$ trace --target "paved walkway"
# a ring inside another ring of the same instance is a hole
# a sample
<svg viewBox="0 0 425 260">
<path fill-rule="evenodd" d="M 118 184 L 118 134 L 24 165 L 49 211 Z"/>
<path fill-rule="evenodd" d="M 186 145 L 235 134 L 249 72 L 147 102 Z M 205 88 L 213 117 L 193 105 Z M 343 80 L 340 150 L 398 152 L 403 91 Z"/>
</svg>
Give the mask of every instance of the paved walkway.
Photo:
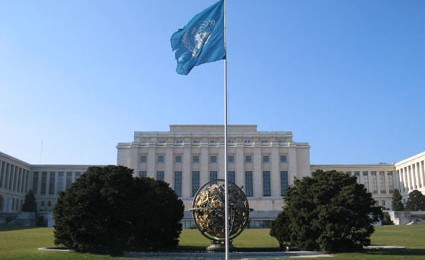
<svg viewBox="0 0 425 260">
<path fill-rule="evenodd" d="M 182 251 L 180 252 L 129 252 L 122 255 L 125 257 L 143 259 L 185 260 L 209 260 L 224 259 L 225 257 L 224 252 L 198 252 L 188 251 L 186 252 Z M 229 259 L 241 260 L 258 259 L 272 259 L 295 258 L 301 258 L 330 257 L 334 256 L 330 254 L 325 254 L 320 252 L 308 251 L 278 251 L 274 252 L 229 252 Z M 45 251 L 66 252 L 70 252 L 71 250 L 59 248 L 40 248 L 37 250 Z"/>
<path fill-rule="evenodd" d="M 136 258 L 143 259 L 159 259 L 182 260 L 207 260 L 224 259 L 225 257 L 224 252 L 179 252 L 153 253 L 131 252 L 124 255 L 126 257 Z M 289 251 L 285 252 L 233 252 L 229 253 L 229 259 L 247 260 L 250 259 L 271 259 L 294 258 L 303 258 L 307 257 L 311 258 L 318 257 L 331 257 L 334 255 L 328 254 L 324 254 L 319 252 L 305 251 Z"/>
</svg>

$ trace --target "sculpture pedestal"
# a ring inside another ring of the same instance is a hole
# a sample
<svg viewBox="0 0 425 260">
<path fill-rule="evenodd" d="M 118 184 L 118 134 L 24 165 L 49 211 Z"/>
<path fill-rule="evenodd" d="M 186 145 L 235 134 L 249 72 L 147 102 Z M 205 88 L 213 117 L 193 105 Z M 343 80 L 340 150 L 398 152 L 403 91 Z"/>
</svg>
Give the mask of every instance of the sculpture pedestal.
<svg viewBox="0 0 425 260">
<path fill-rule="evenodd" d="M 220 241 L 212 240 L 211 243 L 211 245 L 206 248 L 207 251 L 218 252 L 224 252 L 225 250 L 225 241 Z M 232 251 L 233 249 L 232 241 L 229 241 L 229 251 Z"/>
</svg>

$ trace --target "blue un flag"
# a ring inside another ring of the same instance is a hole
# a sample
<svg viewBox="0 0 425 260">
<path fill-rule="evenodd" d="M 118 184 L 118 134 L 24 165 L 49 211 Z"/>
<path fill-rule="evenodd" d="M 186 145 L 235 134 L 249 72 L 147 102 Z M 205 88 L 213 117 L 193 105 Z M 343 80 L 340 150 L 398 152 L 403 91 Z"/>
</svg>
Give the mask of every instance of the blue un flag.
<svg viewBox="0 0 425 260">
<path fill-rule="evenodd" d="M 171 36 L 171 44 L 173 52 L 177 61 L 177 73 L 187 76 L 193 67 L 205 63 L 225 59 L 224 38 L 224 0 L 220 0 L 220 1 L 211 6 L 193 17 L 183 29 L 180 29 Z"/>
</svg>

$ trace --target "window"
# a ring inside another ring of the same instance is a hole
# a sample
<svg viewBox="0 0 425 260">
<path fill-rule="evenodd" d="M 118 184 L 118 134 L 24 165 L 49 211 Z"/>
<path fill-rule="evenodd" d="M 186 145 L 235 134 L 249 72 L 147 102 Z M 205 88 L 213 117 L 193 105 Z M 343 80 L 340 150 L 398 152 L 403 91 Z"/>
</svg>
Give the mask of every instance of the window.
<svg viewBox="0 0 425 260">
<path fill-rule="evenodd" d="M 140 163 L 147 163 L 147 156 L 146 155 L 142 155 L 141 157 L 140 155 Z"/>
<path fill-rule="evenodd" d="M 384 171 L 380 171 L 379 174 L 379 181 L 380 193 L 386 193 L 386 188 L 385 177 L 385 173 Z"/>
<path fill-rule="evenodd" d="M 34 194 L 37 194 L 38 190 L 38 182 L 39 174 L 38 172 L 34 172 L 33 175 L 33 190 Z"/>
<path fill-rule="evenodd" d="M 372 186 L 371 190 L 373 194 L 376 194 L 378 192 L 377 179 L 376 171 L 372 171 L 371 174 L 371 184 L 372 184 L 371 188 Z"/>
<path fill-rule="evenodd" d="M 265 146 L 269 144 L 269 141 L 265 139 L 263 140 L 261 140 L 261 145 Z"/>
<path fill-rule="evenodd" d="M 139 177 L 147 177 L 147 172 L 145 171 L 139 171 Z"/>
<path fill-rule="evenodd" d="M 184 141 L 183 143 L 183 140 L 175 140 L 174 145 L 175 146 L 179 146 L 183 145 Z"/>
<path fill-rule="evenodd" d="M 199 163 L 200 160 L 199 155 L 195 155 L 193 156 L 192 157 L 192 162 L 195 163 Z"/>
<path fill-rule="evenodd" d="M 263 156 L 263 163 L 269 163 L 270 159 L 268 155 L 264 155 L 266 156 Z"/>
<path fill-rule="evenodd" d="M 387 172 L 387 173 L 389 188 L 389 193 L 393 193 L 394 189 L 393 178 L 393 173 L 394 172 L 391 171 Z"/>
<path fill-rule="evenodd" d="M 18 168 L 16 165 L 15 168 L 13 182 L 13 186 L 10 188 L 14 191 L 16 191 L 16 187 L 18 178 L 19 178 L 18 172 Z"/>
<path fill-rule="evenodd" d="M 253 180 L 252 171 L 245 171 L 245 192 L 247 197 L 252 197 L 253 195 Z"/>
<path fill-rule="evenodd" d="M 200 172 L 198 171 L 192 171 L 192 196 L 194 196 L 198 190 L 200 185 Z"/>
<path fill-rule="evenodd" d="M 67 172 L 66 175 L 66 189 L 67 189 L 71 186 L 72 182 L 72 172 Z"/>
<path fill-rule="evenodd" d="M 209 180 L 211 181 L 213 181 L 217 180 L 217 171 L 210 171 L 210 175 L 209 178 L 210 176 Z"/>
<path fill-rule="evenodd" d="M 75 172 L 75 180 L 78 180 L 80 178 L 81 174 L 81 172 Z"/>
<path fill-rule="evenodd" d="M 181 155 L 177 155 L 176 157 L 175 155 L 175 162 L 177 163 L 181 163 L 182 161 L 182 156 Z"/>
<path fill-rule="evenodd" d="M 357 183 L 360 183 L 360 172 L 358 171 L 354 171 L 354 175 L 356 178 Z"/>
<path fill-rule="evenodd" d="M 1 165 L 0 180 L 0 189 L 2 186 L 2 181 L 4 177 L 5 166 L 5 162 L 3 160 Z"/>
<path fill-rule="evenodd" d="M 250 146 L 251 144 L 251 140 L 244 140 L 244 145 L 246 146 Z"/>
<path fill-rule="evenodd" d="M 229 183 L 230 182 L 236 183 L 235 176 L 235 171 L 228 171 L 228 175 L 227 175 Z"/>
<path fill-rule="evenodd" d="M 234 155 L 229 155 L 228 158 L 228 163 L 234 163 L 235 159 Z"/>
<path fill-rule="evenodd" d="M 192 140 L 192 144 L 195 145 L 199 145 L 200 143 L 200 141 L 196 139 L 194 140 Z"/>
<path fill-rule="evenodd" d="M 157 179 L 157 180 L 164 181 L 164 171 L 157 171 L 157 177 L 156 175 Z"/>
<path fill-rule="evenodd" d="M 41 193 L 42 195 L 46 195 L 47 183 L 47 172 L 42 172 L 41 185 Z"/>
<path fill-rule="evenodd" d="M 270 175 L 270 171 L 263 171 L 263 195 L 264 197 L 271 196 L 271 188 Z"/>
<path fill-rule="evenodd" d="M 174 190 L 179 198 L 180 197 L 182 196 L 182 172 L 180 171 L 175 171 L 174 180 Z"/>
<path fill-rule="evenodd" d="M 13 165 L 11 165 L 9 178 L 8 189 L 12 190 L 13 187 L 12 186 L 13 183 L 12 182 L 14 175 L 14 170 L 15 166 Z"/>
<path fill-rule="evenodd" d="M 60 192 L 64 191 L 64 172 L 58 172 L 57 188 L 57 191 Z"/>
<path fill-rule="evenodd" d="M 280 184 L 281 188 L 281 195 L 283 196 L 285 193 L 287 189 L 288 185 L 288 171 L 282 171 L 280 172 L 281 182 Z"/>
<path fill-rule="evenodd" d="M 287 156 L 285 155 L 281 155 L 280 158 L 280 162 L 283 163 L 287 163 Z"/>
<path fill-rule="evenodd" d="M 163 155 L 158 155 L 157 160 L 158 163 L 164 163 L 165 161 L 165 156 Z"/>
<path fill-rule="evenodd" d="M 252 163 L 252 156 L 250 155 L 246 155 L 245 158 L 245 163 Z"/>
<path fill-rule="evenodd" d="M 363 176 L 363 184 L 365 187 L 368 192 L 369 190 L 369 183 L 368 172 L 366 171 L 364 171 L 362 172 Z"/>
<path fill-rule="evenodd" d="M 215 140 L 209 140 L 209 145 L 217 145 L 217 141 Z"/>
<path fill-rule="evenodd" d="M 210 158 L 210 163 L 217 163 L 217 156 L 215 155 L 211 155 Z"/>
<path fill-rule="evenodd" d="M 49 181 L 49 195 L 53 195 L 54 194 L 54 190 L 55 176 L 55 172 L 50 172 Z"/>
</svg>

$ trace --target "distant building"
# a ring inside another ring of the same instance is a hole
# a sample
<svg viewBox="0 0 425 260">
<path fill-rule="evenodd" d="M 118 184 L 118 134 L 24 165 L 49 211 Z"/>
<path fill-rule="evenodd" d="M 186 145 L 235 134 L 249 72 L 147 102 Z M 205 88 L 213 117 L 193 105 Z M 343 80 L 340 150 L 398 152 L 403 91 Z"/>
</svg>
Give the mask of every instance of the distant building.
<svg viewBox="0 0 425 260">
<path fill-rule="evenodd" d="M 51 212 L 55 205 L 58 197 L 58 193 L 65 190 L 83 174 L 89 166 L 87 165 L 31 165 L 8 155 L 0 152 L 0 212 L 12 213 L 21 211 L 26 194 L 30 189 L 33 190 L 37 204 L 37 208 L 39 212 Z"/>
<path fill-rule="evenodd" d="M 397 175 L 397 183 L 400 191 L 403 197 L 403 201 L 407 201 L 408 195 L 412 190 L 418 190 L 425 194 L 425 177 L 424 168 L 425 156 L 425 152 L 415 155 L 404 160 L 399 162 L 395 163 L 395 168 Z"/>
<path fill-rule="evenodd" d="M 425 175 L 424 170 L 425 152 L 416 155 L 394 164 L 342 165 L 310 165 L 310 145 L 305 142 L 295 142 L 291 132 L 279 131 L 266 132 L 257 130 L 257 125 L 231 125 L 228 129 L 228 179 L 243 187 L 252 209 L 250 227 L 265 227 L 281 210 L 283 205 L 282 194 L 288 186 L 294 184 L 294 179 L 309 176 L 316 170 L 337 170 L 357 177 L 358 183 L 363 184 L 372 195 L 379 205 L 391 210 L 391 200 L 394 189 L 399 189 L 405 202 L 412 190 L 419 190 L 425 194 Z M 133 168 L 135 177 L 149 177 L 167 182 L 184 202 L 186 211 L 183 223 L 185 228 L 193 226 L 189 210 L 192 206 L 192 199 L 197 190 L 209 180 L 224 179 L 224 141 L 222 125 L 170 125 L 170 131 L 134 132 L 134 141 L 127 143 L 118 143 L 117 148 L 117 164 Z M 90 165 L 32 165 L 0 152 L 0 213 L 20 212 L 26 193 L 31 189 L 35 192 L 38 210 L 43 213 L 51 212 L 56 204 L 58 193 L 65 190 L 83 174 Z"/>
</svg>

